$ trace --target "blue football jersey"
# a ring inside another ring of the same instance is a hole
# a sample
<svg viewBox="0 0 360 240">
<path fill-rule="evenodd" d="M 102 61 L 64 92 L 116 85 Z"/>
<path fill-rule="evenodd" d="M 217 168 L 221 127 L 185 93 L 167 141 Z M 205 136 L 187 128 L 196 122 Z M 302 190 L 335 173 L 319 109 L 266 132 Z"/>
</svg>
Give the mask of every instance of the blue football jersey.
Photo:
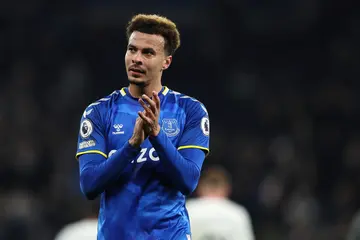
<svg viewBox="0 0 360 240">
<path fill-rule="evenodd" d="M 165 169 L 161 163 L 160 158 L 148 139 L 142 143 L 140 153 L 131 161 L 119 176 L 118 182 L 107 187 L 105 191 L 101 194 L 98 224 L 98 239 L 151 240 L 185 240 L 190 239 L 190 231 L 189 220 L 185 204 L 185 197 L 182 193 L 171 186 L 164 176 Z M 96 153 L 108 158 L 124 145 L 132 137 L 135 121 L 138 116 L 137 112 L 143 110 L 137 99 L 130 95 L 128 88 L 123 88 L 87 106 L 83 114 L 81 120 L 76 157 L 89 153 Z M 210 126 L 208 114 L 204 105 L 195 99 L 163 87 L 159 95 L 161 103 L 161 109 L 159 121 L 162 130 L 178 150 L 189 148 L 197 148 L 209 153 L 209 138 Z"/>
</svg>

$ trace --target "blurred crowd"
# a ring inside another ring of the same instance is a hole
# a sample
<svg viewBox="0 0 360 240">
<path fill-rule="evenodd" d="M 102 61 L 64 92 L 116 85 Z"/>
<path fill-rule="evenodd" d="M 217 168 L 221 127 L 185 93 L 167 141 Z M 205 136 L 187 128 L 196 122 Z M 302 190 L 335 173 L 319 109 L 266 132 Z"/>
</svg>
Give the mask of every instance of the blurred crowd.
<svg viewBox="0 0 360 240">
<path fill-rule="evenodd" d="M 125 25 L 132 15 L 139 12 L 164 14 L 177 23 L 182 37 L 182 45 L 174 57 L 173 65 L 164 75 L 164 86 L 197 98 L 207 106 L 211 121 L 211 153 L 204 164 L 218 163 L 229 170 L 233 177 L 232 199 L 246 207 L 252 219 L 257 240 L 344 239 L 351 219 L 360 206 L 360 126 L 360 80 L 360 44 L 360 16 L 352 1 L 295 0 L 270 2 L 264 1 L 167 1 L 149 2 L 142 0 L 133 4 L 109 1 L 64 1 L 57 4 L 38 0 L 30 4 L 24 1 L 2 3 L 0 10 L 0 131 L 2 135 L 0 142 L 0 239 L 15 240 L 51 239 L 62 226 L 85 216 L 92 205 L 80 194 L 77 162 L 74 157 L 81 114 L 88 104 L 126 85 L 127 81 L 123 63 L 126 44 Z"/>
</svg>

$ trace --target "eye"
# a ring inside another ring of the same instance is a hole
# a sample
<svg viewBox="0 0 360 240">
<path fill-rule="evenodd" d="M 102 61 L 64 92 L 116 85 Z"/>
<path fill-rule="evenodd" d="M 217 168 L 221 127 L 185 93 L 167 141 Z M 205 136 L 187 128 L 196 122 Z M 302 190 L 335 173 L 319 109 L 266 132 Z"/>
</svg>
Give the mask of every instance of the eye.
<svg viewBox="0 0 360 240">
<path fill-rule="evenodd" d="M 128 46 L 128 51 L 132 53 L 135 53 L 136 51 L 136 49 L 134 47 L 130 46 L 129 48 Z"/>
<path fill-rule="evenodd" d="M 144 50 L 143 53 L 146 57 L 151 57 L 155 55 L 155 52 L 154 51 L 149 49 L 150 50 Z"/>
</svg>

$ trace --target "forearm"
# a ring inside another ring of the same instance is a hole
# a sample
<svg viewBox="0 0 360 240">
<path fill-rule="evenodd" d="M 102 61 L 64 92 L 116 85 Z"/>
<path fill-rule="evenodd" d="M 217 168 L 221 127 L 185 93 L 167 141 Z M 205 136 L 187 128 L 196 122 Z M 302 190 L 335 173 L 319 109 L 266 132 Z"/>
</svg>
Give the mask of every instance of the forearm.
<svg viewBox="0 0 360 240">
<path fill-rule="evenodd" d="M 189 153 L 184 156 L 178 151 L 162 130 L 156 137 L 151 137 L 149 138 L 159 157 L 165 169 L 166 169 L 164 173 L 169 181 L 180 191 L 185 195 L 187 195 L 194 191 L 197 185 L 200 175 L 200 171 L 205 155 L 201 150 L 195 149 L 191 149 L 188 151 L 183 151 Z"/>
<path fill-rule="evenodd" d="M 136 148 L 131 146 L 127 141 L 123 147 L 110 156 L 107 160 L 102 156 L 98 154 L 87 154 L 80 156 L 79 160 L 80 164 L 80 185 L 81 189 L 84 194 L 88 199 L 92 199 L 96 198 L 99 194 L 103 192 L 107 186 L 118 180 L 121 175 L 126 167 L 136 156 L 139 152 L 141 148 Z"/>
</svg>

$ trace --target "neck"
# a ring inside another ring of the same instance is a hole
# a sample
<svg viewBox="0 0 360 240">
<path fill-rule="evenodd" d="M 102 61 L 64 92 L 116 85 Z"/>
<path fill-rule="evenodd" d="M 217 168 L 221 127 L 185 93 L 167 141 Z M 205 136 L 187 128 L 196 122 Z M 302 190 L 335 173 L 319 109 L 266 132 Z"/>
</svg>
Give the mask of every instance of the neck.
<svg viewBox="0 0 360 240">
<path fill-rule="evenodd" d="M 219 199 L 226 199 L 227 197 L 226 195 L 220 194 L 206 194 L 208 195 L 204 195 L 200 197 L 204 198 Z"/>
<path fill-rule="evenodd" d="M 163 87 L 161 83 L 152 84 L 146 85 L 138 85 L 131 83 L 130 83 L 129 87 L 129 91 L 132 97 L 139 98 L 144 94 L 150 97 L 152 96 L 152 92 L 154 91 L 158 93 L 159 92 L 161 91 L 162 87 Z"/>
<path fill-rule="evenodd" d="M 210 198 L 225 199 L 229 197 L 229 192 L 223 189 L 216 189 L 205 191 L 201 191 L 201 187 L 200 190 L 198 193 L 199 197 Z"/>
</svg>

